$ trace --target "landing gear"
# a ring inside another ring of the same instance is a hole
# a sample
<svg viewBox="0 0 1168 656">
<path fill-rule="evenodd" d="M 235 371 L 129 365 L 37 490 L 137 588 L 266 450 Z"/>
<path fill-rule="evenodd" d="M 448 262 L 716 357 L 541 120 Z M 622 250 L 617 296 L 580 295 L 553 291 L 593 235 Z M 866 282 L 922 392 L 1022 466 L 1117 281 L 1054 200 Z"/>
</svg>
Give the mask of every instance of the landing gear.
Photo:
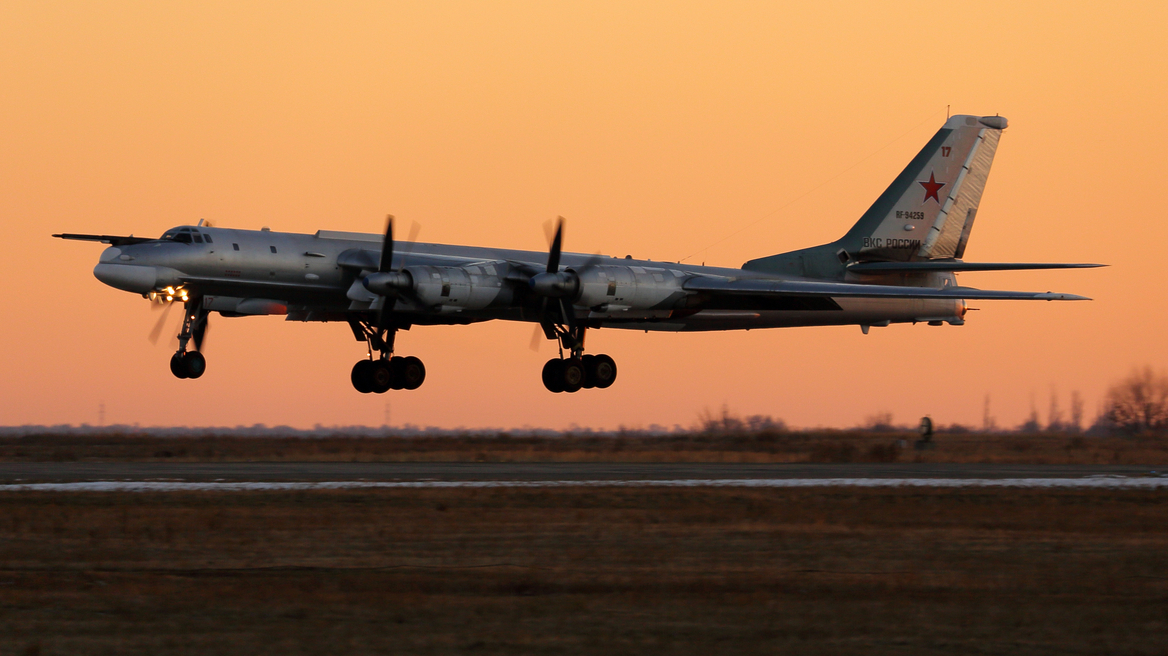
<svg viewBox="0 0 1168 656">
<path fill-rule="evenodd" d="M 616 363 L 611 357 L 604 354 L 593 356 L 584 356 L 584 362 L 587 381 L 585 387 L 592 387 L 603 389 L 610 387 L 615 381 L 617 373 Z"/>
<path fill-rule="evenodd" d="M 548 390 L 555 393 L 574 393 L 581 389 L 598 388 L 603 389 L 612 385 L 615 380 L 617 371 L 615 361 L 609 355 L 584 355 L 584 326 L 574 326 L 569 328 L 545 325 L 545 331 L 560 341 L 561 357 L 552 359 L 545 363 L 542 372 L 542 380 Z M 570 357 L 563 357 L 565 348 L 568 352 Z"/>
<path fill-rule="evenodd" d="M 351 321 L 350 324 L 356 337 L 369 343 L 369 358 L 358 361 L 353 367 L 351 373 L 351 383 L 358 392 L 382 394 L 390 390 L 416 390 L 423 384 L 426 374 L 425 366 L 419 358 L 412 356 L 392 356 L 396 332 L 396 328 L 385 330 L 379 330 L 367 321 Z M 375 351 L 379 352 L 379 357 L 374 356 Z"/>
<path fill-rule="evenodd" d="M 206 359 L 199 350 L 205 336 L 208 325 L 207 320 L 209 312 L 202 307 L 201 298 L 192 298 L 185 302 L 185 315 L 181 331 L 178 337 L 179 347 L 176 353 L 172 355 L 170 362 L 170 369 L 173 375 L 180 379 L 196 379 L 202 376 L 206 370 Z M 193 339 L 196 351 L 186 351 L 188 343 Z"/>
<path fill-rule="evenodd" d="M 373 375 L 373 370 L 377 367 L 373 360 L 359 360 L 352 368 L 351 377 L 351 381 L 355 389 L 359 392 L 366 394 L 373 392 L 374 388 Z"/>
</svg>

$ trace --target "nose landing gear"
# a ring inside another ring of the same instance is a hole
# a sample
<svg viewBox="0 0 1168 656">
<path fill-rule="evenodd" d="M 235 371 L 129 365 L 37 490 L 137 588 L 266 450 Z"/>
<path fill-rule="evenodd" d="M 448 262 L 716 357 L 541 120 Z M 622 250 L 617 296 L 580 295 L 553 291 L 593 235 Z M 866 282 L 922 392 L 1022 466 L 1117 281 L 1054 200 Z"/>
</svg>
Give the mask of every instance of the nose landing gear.
<svg viewBox="0 0 1168 656">
<path fill-rule="evenodd" d="M 203 308 L 200 298 L 193 298 L 186 301 L 185 306 L 185 315 L 181 330 L 178 336 L 179 348 L 170 361 L 170 369 L 173 375 L 180 379 L 196 379 L 202 376 L 206 370 L 206 360 L 200 350 L 208 326 L 207 319 L 210 312 Z M 187 345 L 193 338 L 195 351 L 186 351 Z"/>
<path fill-rule="evenodd" d="M 350 323 L 356 337 L 369 343 L 369 358 L 358 361 L 351 370 L 351 383 L 357 391 L 365 394 L 372 393 L 382 394 L 390 390 L 416 390 L 423 384 L 426 374 L 425 366 L 419 358 L 412 356 L 403 357 L 392 355 L 396 332 L 393 328 L 381 332 L 365 321 L 355 321 Z M 379 357 L 374 358 L 374 351 L 379 351 Z"/>
</svg>

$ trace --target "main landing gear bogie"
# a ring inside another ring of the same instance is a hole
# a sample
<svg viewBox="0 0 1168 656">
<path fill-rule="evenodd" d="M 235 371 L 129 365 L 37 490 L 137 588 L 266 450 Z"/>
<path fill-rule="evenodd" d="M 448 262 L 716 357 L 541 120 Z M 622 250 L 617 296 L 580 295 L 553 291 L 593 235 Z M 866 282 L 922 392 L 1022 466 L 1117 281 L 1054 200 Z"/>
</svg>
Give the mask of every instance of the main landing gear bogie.
<svg viewBox="0 0 1168 656">
<path fill-rule="evenodd" d="M 573 393 L 583 389 L 597 388 L 601 390 L 612 385 L 616 378 L 617 370 L 615 362 L 610 356 L 602 354 L 565 358 L 553 358 L 544 365 L 542 372 L 542 380 L 548 390 L 555 393 Z"/>
<path fill-rule="evenodd" d="M 356 390 L 364 394 L 373 393 L 381 394 L 391 390 L 414 390 L 419 388 L 425 380 L 426 371 L 423 362 L 416 357 L 410 356 L 405 357 L 396 356 L 386 359 L 362 359 L 353 366 L 351 373 L 351 382 Z"/>
<path fill-rule="evenodd" d="M 423 384 L 426 376 L 425 366 L 419 358 L 412 356 L 392 356 L 397 329 L 393 327 L 385 328 L 372 321 L 350 321 L 354 335 L 358 340 L 367 342 L 370 356 L 355 363 L 351 371 L 351 383 L 358 392 L 365 394 L 373 393 L 381 394 L 391 390 L 416 390 Z"/>
</svg>

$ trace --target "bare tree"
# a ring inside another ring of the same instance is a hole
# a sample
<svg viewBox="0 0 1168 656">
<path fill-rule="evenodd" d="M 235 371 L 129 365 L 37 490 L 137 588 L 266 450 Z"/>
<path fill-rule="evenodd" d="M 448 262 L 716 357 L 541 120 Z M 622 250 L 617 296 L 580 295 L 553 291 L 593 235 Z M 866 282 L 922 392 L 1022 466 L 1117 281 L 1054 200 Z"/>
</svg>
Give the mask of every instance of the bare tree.
<svg viewBox="0 0 1168 656">
<path fill-rule="evenodd" d="M 728 405 L 724 404 L 720 412 L 713 412 L 706 408 L 699 413 L 698 424 L 698 431 L 710 435 L 733 435 L 749 433 L 775 433 L 788 431 L 784 420 L 765 415 L 751 415 L 744 419 L 729 410 Z"/>
<path fill-rule="evenodd" d="M 878 412 L 867 417 L 862 427 L 865 430 L 876 432 L 887 432 L 894 431 L 896 428 L 893 422 L 893 414 L 890 412 Z"/>
<path fill-rule="evenodd" d="M 1030 399 L 1031 409 L 1028 419 L 1018 427 L 1018 432 L 1030 434 L 1040 433 L 1042 427 L 1041 426 L 1033 392 L 1032 391 Z"/>
<path fill-rule="evenodd" d="M 1070 421 L 1069 426 L 1072 432 L 1077 433 L 1081 433 L 1083 429 L 1082 424 L 1084 409 L 1082 397 L 1078 390 L 1072 392 L 1071 398 Z"/>
<path fill-rule="evenodd" d="M 1126 378 L 1112 386 L 1108 391 L 1104 409 L 1104 417 L 1111 426 L 1123 432 L 1136 433 L 1168 430 L 1168 375 L 1154 373 L 1150 366 L 1143 369 L 1136 369 Z"/>
<path fill-rule="evenodd" d="M 1062 432 L 1065 428 L 1063 423 L 1062 414 L 1058 401 L 1057 388 L 1052 383 L 1050 394 L 1050 402 L 1048 414 L 1048 418 L 1047 431 L 1053 433 L 1058 432 Z"/>
</svg>

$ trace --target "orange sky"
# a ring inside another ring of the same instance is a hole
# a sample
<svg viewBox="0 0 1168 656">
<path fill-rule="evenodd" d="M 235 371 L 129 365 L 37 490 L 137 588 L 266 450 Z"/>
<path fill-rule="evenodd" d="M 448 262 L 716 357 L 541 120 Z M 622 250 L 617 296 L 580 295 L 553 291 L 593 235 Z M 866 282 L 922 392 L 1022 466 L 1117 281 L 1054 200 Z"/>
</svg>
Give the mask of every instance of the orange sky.
<svg viewBox="0 0 1168 656">
<path fill-rule="evenodd" d="M 1163 254 L 1168 239 L 1162 190 L 1168 141 L 1168 10 L 1164 3 L 858 2 L 754 3 L 299 3 L 50 3 L 9 0 L 0 7 L 0 203 L 5 256 L 0 261 L 0 425 L 96 422 L 103 402 L 107 422 L 152 425 L 381 424 L 389 402 L 393 423 L 459 427 L 640 427 L 692 423 L 706 407 L 774 415 L 798 426 L 850 426 L 884 410 L 905 424 L 928 412 L 938 421 L 980 424 L 985 393 L 999 424 L 1020 424 L 1034 399 L 1044 416 L 1052 385 L 1066 408 L 1071 390 L 1081 391 L 1092 414 L 1107 385 L 1137 365 L 1167 366 Z M 151 234 L 204 217 L 222 226 L 312 232 L 320 228 L 378 232 L 387 212 L 422 224 L 422 240 L 545 250 L 543 221 L 565 215 L 567 250 L 737 266 L 748 259 L 829 241 L 844 233 L 944 120 L 946 104 L 956 113 L 1001 114 L 1009 118 L 966 256 L 969 261 L 1097 261 L 1113 265 L 1102 270 L 964 274 L 962 284 L 990 288 L 1082 293 L 1097 299 L 1089 303 L 980 302 L 964 327 L 814 328 L 699 334 L 589 333 L 589 348 L 615 356 L 621 373 L 613 389 L 555 396 L 542 389 L 538 370 L 554 350 L 529 351 L 530 325 L 500 323 L 458 328 L 416 328 L 398 337 L 399 352 L 424 358 L 429 376 L 422 390 L 367 397 L 351 390 L 348 369 L 365 351 L 343 324 L 285 324 L 278 318 L 212 319 L 206 376 L 179 382 L 168 371 L 169 348 L 146 339 L 156 317 L 143 299 L 104 286 L 91 276 L 100 246 L 50 239 L 59 231 Z"/>
</svg>

